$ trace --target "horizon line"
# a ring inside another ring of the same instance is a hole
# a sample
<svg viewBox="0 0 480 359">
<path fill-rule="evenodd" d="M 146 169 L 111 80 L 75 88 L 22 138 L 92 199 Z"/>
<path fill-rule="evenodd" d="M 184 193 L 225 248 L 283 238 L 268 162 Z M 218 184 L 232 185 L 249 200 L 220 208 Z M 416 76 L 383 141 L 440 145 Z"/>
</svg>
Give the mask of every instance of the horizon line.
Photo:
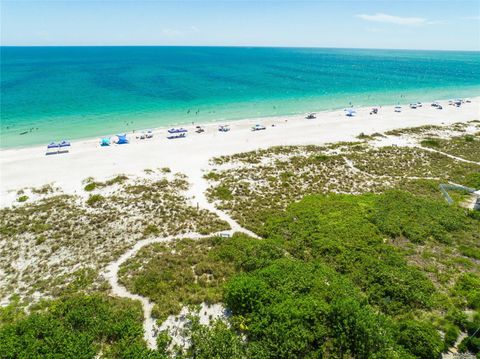
<svg viewBox="0 0 480 359">
<path fill-rule="evenodd" d="M 480 52 L 480 49 L 475 50 L 469 49 L 431 49 L 409 48 L 386 48 L 364 47 L 342 47 L 320 46 L 292 46 L 260 45 L 158 45 L 154 44 L 138 45 L 85 45 L 6 45 L 0 44 L 0 48 L 8 47 L 23 48 L 48 48 L 71 47 L 187 47 L 228 48 L 276 48 L 309 49 L 343 49 L 366 50 L 389 50 L 412 51 L 427 51 L 450 52 Z"/>
</svg>

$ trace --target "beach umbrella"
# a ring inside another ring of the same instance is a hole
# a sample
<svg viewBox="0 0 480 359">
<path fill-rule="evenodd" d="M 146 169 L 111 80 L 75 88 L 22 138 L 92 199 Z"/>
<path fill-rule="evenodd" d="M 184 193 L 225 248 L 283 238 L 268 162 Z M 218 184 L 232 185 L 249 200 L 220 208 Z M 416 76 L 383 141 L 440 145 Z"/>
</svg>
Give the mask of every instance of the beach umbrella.
<svg viewBox="0 0 480 359">
<path fill-rule="evenodd" d="M 356 112 L 353 108 L 347 108 L 346 110 L 345 108 L 346 115 L 348 116 L 352 116 L 357 113 Z"/>
<path fill-rule="evenodd" d="M 128 144 L 129 142 L 126 136 L 126 134 L 120 134 L 122 135 L 117 135 L 118 140 L 117 143 L 118 144 Z"/>
</svg>

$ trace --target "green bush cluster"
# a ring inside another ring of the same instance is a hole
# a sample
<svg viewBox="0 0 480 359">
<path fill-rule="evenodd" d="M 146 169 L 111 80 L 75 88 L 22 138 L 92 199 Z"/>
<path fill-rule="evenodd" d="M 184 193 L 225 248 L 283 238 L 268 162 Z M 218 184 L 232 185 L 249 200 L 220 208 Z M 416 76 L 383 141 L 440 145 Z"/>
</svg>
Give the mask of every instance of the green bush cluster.
<svg viewBox="0 0 480 359">
<path fill-rule="evenodd" d="M 364 358 L 411 358 L 416 357 L 437 359 L 444 345 L 439 334 L 432 326 L 422 322 L 401 320 L 395 323 L 388 317 L 380 313 L 368 304 L 365 298 L 348 279 L 317 261 L 304 262 L 292 259 L 279 259 L 266 267 L 249 273 L 237 276 L 228 283 L 225 289 L 225 302 L 241 320 L 241 325 L 236 328 L 247 335 L 248 339 L 246 351 L 251 358 L 281 358 L 322 357 L 343 358 L 347 357 Z M 428 333 L 413 331 L 411 326 L 427 328 Z"/>
<path fill-rule="evenodd" d="M 465 228 L 466 224 L 466 217 L 464 213 L 461 209 L 449 206 L 446 202 L 434 201 L 425 198 L 417 198 L 411 194 L 399 191 L 389 191 L 379 197 L 371 217 L 373 223 L 384 233 L 394 238 L 403 236 L 415 243 L 423 243 L 428 240 L 433 240 L 447 243 L 451 241 L 450 233 Z"/>
<path fill-rule="evenodd" d="M 445 245 L 445 237 L 453 242 L 464 237 L 472 223 L 465 212 L 435 199 L 427 199 L 394 189 L 379 195 L 319 195 L 309 196 L 269 216 L 264 227 L 266 237 L 260 241 L 238 234 L 229 239 L 216 238 L 194 241 L 187 240 L 147 247 L 121 269 L 121 279 L 131 291 L 148 296 L 156 303 L 156 313 L 160 321 L 168 314 L 178 313 L 182 305 L 223 301 L 232 312 L 231 329 L 217 323 L 211 329 L 200 327 L 201 340 L 197 339 L 191 352 L 200 356 L 226 352 L 225 342 L 230 343 L 235 353 L 227 352 L 234 357 L 275 358 L 310 357 L 407 358 L 435 358 L 454 343 L 460 330 L 465 327 L 465 319 L 456 312 L 475 303 L 477 278 L 473 273 L 461 278 L 450 296 L 445 298 L 423 271 L 408 262 L 405 251 L 392 245 L 400 237 L 415 246 L 419 243 Z M 443 315 L 438 322 L 430 318 L 437 310 L 447 310 L 452 314 Z M 241 345 L 234 339 L 239 335 L 246 335 L 247 341 Z M 419 231 L 423 223 L 427 223 L 427 230 Z M 401 231 L 393 230 L 395 223 Z"/>
<path fill-rule="evenodd" d="M 76 295 L 45 303 L 27 316 L 18 316 L 0 324 L 0 358 L 95 358 L 101 347 L 104 358 L 125 358 L 142 357 L 149 352 L 143 341 L 142 320 L 143 316 L 139 304 L 130 301 L 110 298 L 100 295 Z M 156 355 L 160 353 L 150 353 Z"/>
</svg>

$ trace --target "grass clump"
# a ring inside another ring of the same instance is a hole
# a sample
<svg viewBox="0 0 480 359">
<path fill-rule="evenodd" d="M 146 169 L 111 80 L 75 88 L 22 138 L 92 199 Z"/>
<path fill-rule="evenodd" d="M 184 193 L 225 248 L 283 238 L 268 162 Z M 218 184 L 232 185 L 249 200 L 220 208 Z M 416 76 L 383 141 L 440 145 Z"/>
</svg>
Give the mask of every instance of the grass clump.
<svg viewBox="0 0 480 359">
<path fill-rule="evenodd" d="M 54 192 L 54 187 L 53 189 L 52 185 L 47 184 L 37 188 L 33 188 L 31 189 L 32 193 L 37 194 L 43 195 L 48 194 Z"/>
<path fill-rule="evenodd" d="M 215 188 L 212 194 L 213 196 L 214 197 L 220 200 L 225 200 L 223 201 L 231 200 L 233 199 L 233 195 L 230 189 L 224 186 L 219 186 Z"/>
<path fill-rule="evenodd" d="M 90 195 L 88 199 L 86 200 L 86 204 L 92 207 L 96 206 L 105 201 L 105 197 L 99 194 L 93 194 L 95 195 Z"/>
<path fill-rule="evenodd" d="M 96 189 L 100 189 L 105 187 L 110 186 L 117 184 L 120 184 L 128 180 L 128 177 L 124 175 L 117 175 L 117 176 L 104 182 L 100 182 L 96 181 L 92 178 L 91 177 L 84 180 L 84 183 L 87 183 L 84 188 L 85 191 L 92 191 Z"/>
<path fill-rule="evenodd" d="M 97 184 L 95 182 L 91 182 L 86 185 L 85 184 L 84 190 L 87 191 L 92 191 L 96 189 L 97 188 Z"/>
<path fill-rule="evenodd" d="M 150 224 L 146 226 L 143 232 L 144 236 L 155 235 L 153 236 L 158 236 L 160 233 L 160 231 L 157 226 L 153 225 L 154 224 Z"/>
<path fill-rule="evenodd" d="M 220 174 L 214 171 L 211 171 L 207 173 L 202 177 L 205 179 L 209 180 L 216 181 L 220 180 L 221 176 Z"/>
<path fill-rule="evenodd" d="M 426 139 L 421 141 L 421 145 L 425 147 L 440 147 L 440 142 L 438 139 L 432 138 L 428 138 Z"/>
</svg>

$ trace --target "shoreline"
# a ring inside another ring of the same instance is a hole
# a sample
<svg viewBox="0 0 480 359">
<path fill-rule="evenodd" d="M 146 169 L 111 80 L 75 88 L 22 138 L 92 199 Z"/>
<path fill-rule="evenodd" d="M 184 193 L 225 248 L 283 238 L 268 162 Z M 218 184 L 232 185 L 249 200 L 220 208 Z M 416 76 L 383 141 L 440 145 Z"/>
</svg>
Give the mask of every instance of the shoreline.
<svg viewBox="0 0 480 359">
<path fill-rule="evenodd" d="M 222 123 L 230 125 L 231 131 L 226 133 L 217 132 L 217 128 L 222 122 L 213 122 L 199 124 L 206 130 L 201 135 L 193 132 L 195 125 L 182 126 L 189 130 L 187 138 L 167 140 L 165 127 L 153 129 L 154 138 L 143 140 L 134 138 L 142 132 L 126 133 L 130 140 L 130 144 L 101 147 L 97 138 L 73 141 L 69 153 L 46 156 L 46 145 L 18 148 L 0 149 L 0 191 L 2 207 L 16 203 L 16 191 L 25 188 L 37 187 L 47 184 L 53 184 L 59 187 L 66 193 L 78 194 L 82 188 L 82 180 L 88 177 L 103 180 L 118 174 L 141 176 L 145 169 L 152 169 L 168 167 L 174 172 L 182 172 L 194 180 L 200 176 L 212 157 L 283 145 L 318 145 L 335 142 L 357 140 L 355 137 L 362 133 L 368 134 L 408 127 L 449 124 L 480 119 L 480 97 L 476 97 L 459 107 L 449 106 L 447 101 L 440 101 L 444 110 L 438 110 L 425 103 L 421 108 L 411 109 L 406 105 L 402 105 L 402 113 L 394 113 L 394 105 L 379 107 L 378 115 L 369 115 L 371 107 L 356 108 L 357 116 L 347 118 L 343 110 L 316 112 L 316 119 L 305 119 L 303 115 L 277 116 L 228 121 Z M 249 128 L 258 123 L 264 125 L 266 130 L 254 132 Z"/>
<path fill-rule="evenodd" d="M 154 134 L 162 133 L 166 134 L 166 131 L 171 128 L 180 127 L 187 128 L 190 136 L 197 126 L 201 126 L 205 128 L 214 126 L 225 125 L 234 125 L 249 121 L 249 123 L 273 120 L 305 119 L 305 115 L 309 113 L 314 113 L 318 116 L 335 112 L 343 112 L 345 107 L 338 108 L 312 111 L 301 113 L 274 115 L 254 117 L 247 117 L 236 119 L 219 119 L 195 122 L 191 122 L 181 121 L 173 123 L 167 126 L 148 127 L 125 131 L 120 131 L 107 135 L 87 136 L 70 140 L 68 137 L 59 139 L 56 142 L 63 140 L 69 141 L 72 145 L 76 143 L 84 143 L 96 141 L 100 142 L 101 138 L 106 137 L 116 137 L 116 134 L 127 134 L 130 140 L 133 136 L 137 136 L 150 129 Z M 357 111 L 369 110 L 374 107 L 381 108 L 385 108 L 397 106 L 401 106 L 403 110 L 409 109 L 409 103 L 397 103 L 399 104 L 374 105 L 376 104 L 356 107 L 352 107 Z M 0 155 L 4 152 L 38 148 L 46 148 L 48 143 L 38 144 L 0 148 Z M 432 102 L 440 102 L 445 110 L 449 99 L 441 98 L 422 103 L 429 107 Z M 464 97 L 474 102 L 478 100 L 480 103 L 480 96 L 475 96 L 471 97 Z"/>
<path fill-rule="evenodd" d="M 2 142 L 12 143 L 11 139 L 8 140 L 0 138 L 0 152 L 10 150 L 18 150 L 29 148 L 45 146 L 53 140 L 57 142 L 64 140 L 72 142 L 83 142 L 104 137 L 113 137 L 117 134 L 121 134 L 126 133 L 131 135 L 145 131 L 150 129 L 156 132 L 179 126 L 186 127 L 191 127 L 192 123 L 203 126 L 235 123 L 241 121 L 260 121 L 267 120 L 271 118 L 297 118 L 311 112 L 318 113 L 323 113 L 339 111 L 347 107 L 353 107 L 357 109 L 361 109 L 375 107 L 385 107 L 399 105 L 406 107 L 411 103 L 420 100 L 429 105 L 432 101 L 446 101 L 461 94 L 460 98 L 480 98 L 478 91 L 472 91 L 467 96 L 462 88 L 456 96 L 446 96 L 443 94 L 427 96 L 420 94 L 413 95 L 411 92 L 399 95 L 401 101 L 385 100 L 381 100 L 381 93 L 378 93 L 373 97 L 379 101 L 371 100 L 360 100 L 353 95 L 350 99 L 354 105 L 346 105 L 348 102 L 339 103 L 332 100 L 327 103 L 332 106 L 325 108 L 325 104 L 319 107 L 323 109 L 310 110 L 316 106 L 304 98 L 283 100 L 278 103 L 268 103 L 276 109 L 278 105 L 285 106 L 283 113 L 262 115 L 262 113 L 269 113 L 268 109 L 258 108 L 258 113 L 254 115 L 245 113 L 237 116 L 237 112 L 243 113 L 238 109 L 248 107 L 250 102 L 242 102 L 237 104 L 240 108 L 223 105 L 227 107 L 221 107 L 217 117 L 201 117 L 181 118 L 182 114 L 177 110 L 166 116 L 171 119 L 167 125 L 159 124 L 164 118 L 156 112 L 145 112 L 141 114 L 112 113 L 105 118 L 105 115 L 97 115 L 96 120 L 101 122 L 106 121 L 108 122 L 108 116 L 113 116 L 117 120 L 115 124 L 109 124 L 116 128 L 120 122 L 124 122 L 123 128 L 117 131 L 113 128 L 112 132 L 103 131 L 89 130 L 90 134 L 83 134 L 75 136 L 53 134 L 40 143 L 40 140 L 33 140 L 37 143 L 9 145 L 1 148 Z M 77 126 L 82 133 L 86 130 L 81 128 L 85 123 L 74 124 L 70 132 L 74 132 L 73 127 Z M 291 107 L 292 103 L 300 103 L 301 111 L 297 109 L 292 111 Z M 202 112 L 212 113 L 212 110 L 203 109 Z M 14 134 L 7 134 L 5 138 L 11 138 Z M 27 133 L 24 135 L 29 136 L 28 128 L 23 128 Z M 75 123 L 76 117 L 69 119 Z M 132 125 L 138 121 L 138 127 L 132 127 L 136 125 Z M 19 132 L 14 136 L 22 136 Z M 357 101 L 362 104 L 356 106 Z M 151 125 L 145 123 L 152 121 Z M 33 131 L 34 137 L 38 135 Z M 325 100 L 318 99 L 320 102 Z M 42 131 L 46 131 L 43 127 Z M 40 137 L 44 137 L 43 133 Z"/>
</svg>

